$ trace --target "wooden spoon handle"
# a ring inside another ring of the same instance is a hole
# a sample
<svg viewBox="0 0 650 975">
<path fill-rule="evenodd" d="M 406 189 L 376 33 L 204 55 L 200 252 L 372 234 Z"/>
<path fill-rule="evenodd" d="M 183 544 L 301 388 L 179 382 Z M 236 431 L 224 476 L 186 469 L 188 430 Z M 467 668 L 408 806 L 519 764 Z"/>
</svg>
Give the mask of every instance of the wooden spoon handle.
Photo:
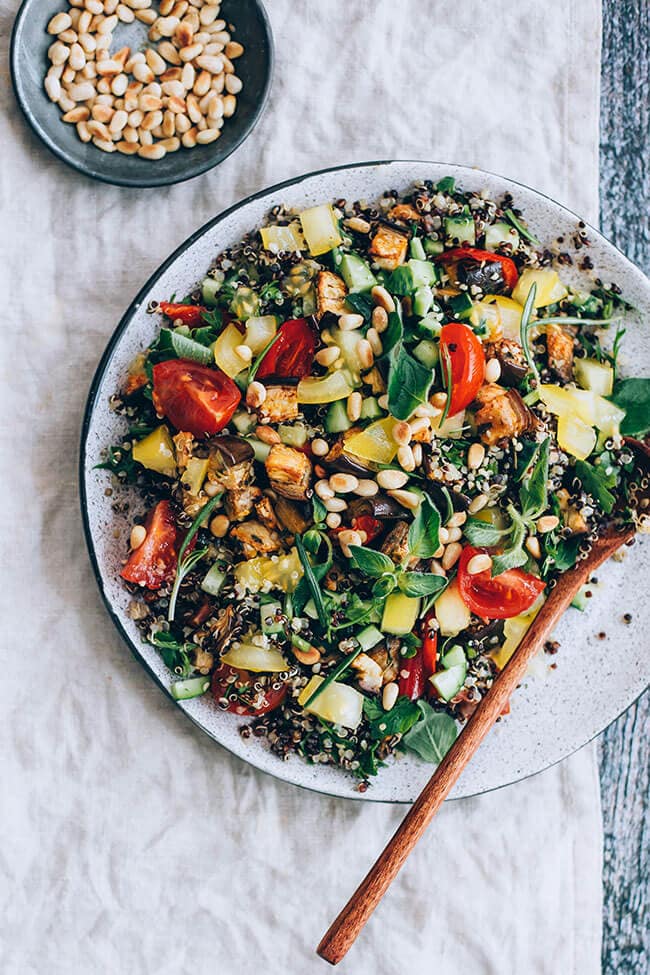
<svg viewBox="0 0 650 975">
<path fill-rule="evenodd" d="M 597 567 L 634 534 L 632 528 L 597 539 L 588 557 L 561 577 L 505 668 L 498 676 L 450 750 L 442 761 L 377 860 L 322 939 L 317 949 L 318 954 L 333 965 L 338 963 L 347 953 L 400 869 L 501 712 L 524 675 L 531 657 L 539 650 L 562 614 L 568 607 L 580 587 Z"/>
</svg>

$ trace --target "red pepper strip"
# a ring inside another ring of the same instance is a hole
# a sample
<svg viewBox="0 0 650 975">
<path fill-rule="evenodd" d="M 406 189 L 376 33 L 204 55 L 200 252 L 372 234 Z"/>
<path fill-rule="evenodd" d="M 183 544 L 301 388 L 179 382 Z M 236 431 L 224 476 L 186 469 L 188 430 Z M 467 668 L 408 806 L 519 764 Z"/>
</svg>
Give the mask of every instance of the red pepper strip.
<svg viewBox="0 0 650 975">
<path fill-rule="evenodd" d="M 431 621 L 435 619 L 435 614 L 433 610 L 427 614 L 422 624 L 422 644 L 414 657 L 402 660 L 399 681 L 399 694 L 406 696 L 411 700 L 415 700 L 423 696 L 430 686 L 429 679 L 435 672 L 437 665 L 437 631 L 432 629 L 430 625 Z"/>
<path fill-rule="evenodd" d="M 516 286 L 519 277 L 516 265 L 512 259 L 492 252 L 474 248 L 468 247 L 464 248 L 454 248 L 439 255 L 435 258 L 435 262 L 448 263 L 454 263 L 468 259 L 472 259 L 478 262 L 488 262 L 499 263 L 502 268 L 504 282 L 507 288 L 511 290 Z"/>
<path fill-rule="evenodd" d="M 191 327 L 196 327 L 206 324 L 202 315 L 208 310 L 201 306 L 161 302 L 159 307 L 164 315 L 173 320 L 180 320 L 182 324 Z"/>
</svg>

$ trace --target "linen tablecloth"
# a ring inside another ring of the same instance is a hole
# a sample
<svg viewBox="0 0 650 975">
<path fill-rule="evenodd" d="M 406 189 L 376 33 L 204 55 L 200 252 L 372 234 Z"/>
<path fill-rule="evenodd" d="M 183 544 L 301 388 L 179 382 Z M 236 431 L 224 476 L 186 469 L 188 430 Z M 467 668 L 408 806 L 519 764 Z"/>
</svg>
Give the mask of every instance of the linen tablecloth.
<svg viewBox="0 0 650 975">
<path fill-rule="evenodd" d="M 312 948 L 404 814 L 404 808 L 331 799 L 295 789 L 249 768 L 204 737 L 166 700 L 119 640 L 100 601 L 82 539 L 77 496 L 77 448 L 82 410 L 91 375 L 116 322 L 143 281 L 190 232 L 222 209 L 263 186 L 324 165 L 394 157 L 445 160 L 481 166 L 536 186 L 592 219 L 596 219 L 600 10 L 598 0 L 524 0 L 520 3 L 428 0 L 318 1 L 268 0 L 278 56 L 269 110 L 252 136 L 225 164 L 203 178 L 165 190 L 133 191 L 92 183 L 51 157 L 26 127 L 11 96 L 6 55 L 17 0 L 0 0 L 3 57 L 0 275 L 3 287 L 0 428 L 2 447 L 2 787 L 0 791 L 0 970 L 6 975 L 239 975 L 324 972 Z M 598 785 L 593 747 L 589 747 L 557 767 L 509 789 L 446 805 L 341 968 L 356 975 L 404 972 L 475 975 L 594 975 L 599 972 L 601 835 Z"/>
</svg>

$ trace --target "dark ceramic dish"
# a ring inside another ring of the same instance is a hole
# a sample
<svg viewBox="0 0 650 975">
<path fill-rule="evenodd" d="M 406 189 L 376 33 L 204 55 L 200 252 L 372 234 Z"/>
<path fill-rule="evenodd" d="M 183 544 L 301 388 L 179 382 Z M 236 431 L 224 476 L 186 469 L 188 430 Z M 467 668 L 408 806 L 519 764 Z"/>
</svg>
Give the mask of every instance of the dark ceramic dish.
<svg viewBox="0 0 650 975">
<path fill-rule="evenodd" d="M 222 0 L 223 17 L 237 28 L 232 37 L 244 45 L 244 53 L 237 63 L 237 71 L 245 85 L 238 96 L 236 114 L 224 124 L 221 137 L 214 143 L 172 153 L 157 161 L 148 161 L 136 156 L 102 152 L 91 143 L 81 143 L 74 126 L 62 122 L 59 107 L 50 101 L 43 87 L 44 77 L 48 67 L 47 51 L 53 39 L 46 31 L 46 26 L 53 15 L 63 8 L 61 0 L 24 0 L 15 21 L 12 37 L 10 63 L 13 86 L 20 107 L 29 125 L 53 153 L 81 173 L 104 182 L 131 187 L 152 187 L 173 184 L 202 174 L 228 157 L 249 135 L 262 113 L 270 88 L 273 64 L 273 43 L 270 25 L 260 0 Z M 146 40 L 146 26 L 138 21 L 130 25 L 121 24 L 117 27 L 114 45 L 115 50 L 126 44 L 137 50 Z"/>
</svg>

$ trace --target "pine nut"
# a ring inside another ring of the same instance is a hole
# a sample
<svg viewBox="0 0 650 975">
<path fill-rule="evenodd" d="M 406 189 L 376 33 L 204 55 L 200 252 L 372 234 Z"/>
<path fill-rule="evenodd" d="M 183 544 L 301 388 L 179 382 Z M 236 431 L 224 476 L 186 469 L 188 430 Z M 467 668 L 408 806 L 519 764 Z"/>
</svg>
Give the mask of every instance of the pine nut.
<svg viewBox="0 0 650 975">
<path fill-rule="evenodd" d="M 137 154 L 138 150 L 138 144 L 125 141 L 120 141 L 115 144 L 117 151 L 125 155 L 133 155 Z"/>
<path fill-rule="evenodd" d="M 417 509 L 420 503 L 420 497 L 413 492 L 396 488 L 395 490 L 389 490 L 386 492 L 404 507 L 410 510 L 414 510 Z"/>
<path fill-rule="evenodd" d="M 483 494 L 479 494 L 469 503 L 468 507 L 468 511 L 470 514 L 474 514 L 483 509 L 487 504 L 489 499 L 487 495 Z"/>
<path fill-rule="evenodd" d="M 342 553 L 349 559 L 352 555 L 349 546 L 352 545 L 358 546 L 362 545 L 362 540 L 360 535 L 357 531 L 349 529 L 342 531 L 338 534 L 337 539 L 340 545 Z"/>
<path fill-rule="evenodd" d="M 52 64 L 57 65 L 64 64 L 68 59 L 70 48 L 58 41 L 53 43 L 48 50 L 48 56 Z"/>
<path fill-rule="evenodd" d="M 226 56 L 231 59 L 235 59 L 239 57 L 243 54 L 244 48 L 239 42 L 235 41 L 231 41 L 226 44 L 225 51 Z"/>
<path fill-rule="evenodd" d="M 151 94 L 143 92 L 139 97 L 138 102 L 138 109 L 144 113 L 160 110 L 164 104 L 161 99 Z"/>
<path fill-rule="evenodd" d="M 371 224 L 361 217 L 353 217 L 346 220 L 346 225 L 349 229 L 358 233 L 367 234 L 371 231 Z"/>
<path fill-rule="evenodd" d="M 218 514 L 211 519 L 209 527 L 211 533 L 214 537 L 221 538 L 225 537 L 230 527 L 230 522 L 226 515 Z"/>
<path fill-rule="evenodd" d="M 253 354 L 251 348 L 245 344 L 240 344 L 235 349 L 235 353 L 242 359 L 246 362 L 252 361 Z"/>
<path fill-rule="evenodd" d="M 213 129 L 206 129 L 202 131 L 199 131 L 196 137 L 196 141 L 200 144 L 205 145 L 214 142 L 220 135 L 220 131 Z"/>
<path fill-rule="evenodd" d="M 109 123 L 115 113 L 113 108 L 110 106 L 100 102 L 96 99 L 91 111 L 91 116 L 93 120 L 104 124 Z"/>
<path fill-rule="evenodd" d="M 374 497 L 378 492 L 379 488 L 376 481 L 369 479 L 360 479 L 354 493 L 361 497 Z"/>
<path fill-rule="evenodd" d="M 319 662 L 321 658 L 321 653 L 317 648 L 313 647 L 306 651 L 293 646 L 292 647 L 292 651 L 296 659 L 302 664 L 306 666 L 310 666 Z"/>
<path fill-rule="evenodd" d="M 492 559 L 488 553 L 479 553 L 471 558 L 467 564 L 466 570 L 469 575 L 474 575 L 491 570 L 492 564 Z"/>
<path fill-rule="evenodd" d="M 66 44 L 72 45 L 78 42 L 78 35 L 76 31 L 72 29 L 69 29 L 58 35 L 58 39 L 62 42 Z"/>
<path fill-rule="evenodd" d="M 186 148 L 193 148 L 197 143 L 197 138 L 198 132 L 196 128 L 192 127 L 184 132 L 181 139 L 182 145 Z M 182 116 L 178 117 L 182 119 Z"/>
<path fill-rule="evenodd" d="M 195 82 L 196 74 L 195 70 L 192 64 L 186 63 L 183 67 L 180 80 L 184 88 L 188 91 L 192 89 Z"/>
<path fill-rule="evenodd" d="M 118 4 L 116 11 L 118 17 L 121 22 L 126 23 L 133 23 L 135 19 L 135 12 L 124 4 Z"/>
<path fill-rule="evenodd" d="M 146 63 L 156 76 L 162 75 L 167 68 L 167 64 L 163 58 L 153 49 L 147 49 L 145 55 Z"/>
<path fill-rule="evenodd" d="M 447 400 L 447 393 L 443 392 L 437 392 L 431 396 L 431 404 L 435 407 L 439 409 L 444 410 Z"/>
<path fill-rule="evenodd" d="M 131 530 L 130 535 L 130 546 L 132 550 L 138 549 L 144 542 L 147 536 L 146 529 L 141 525 L 134 525 Z"/>
<path fill-rule="evenodd" d="M 139 127 L 137 131 L 138 139 L 142 147 L 151 147 L 154 143 L 153 133 L 140 127 Z"/>
<path fill-rule="evenodd" d="M 396 703 L 399 693 L 399 685 L 393 681 L 384 686 L 382 693 L 382 705 L 385 711 L 390 711 Z"/>
<path fill-rule="evenodd" d="M 383 351 L 383 347 L 377 328 L 371 327 L 367 331 L 366 338 L 370 346 L 375 357 L 381 356 Z"/>
<path fill-rule="evenodd" d="M 65 112 L 72 110 L 75 106 L 75 102 L 65 93 L 63 91 L 58 100 L 58 104 L 61 110 Z"/>
<path fill-rule="evenodd" d="M 75 71 L 80 71 L 86 66 L 86 57 L 83 49 L 80 44 L 74 42 L 71 46 L 68 62 L 71 68 Z"/>
<path fill-rule="evenodd" d="M 233 95 L 229 94 L 224 97 L 223 101 L 224 105 L 224 117 L 227 118 L 231 117 L 234 113 L 236 108 L 236 99 Z"/>
<path fill-rule="evenodd" d="M 340 526 L 342 520 L 340 514 L 333 512 L 329 512 L 326 516 L 325 521 L 326 525 L 331 529 L 335 529 Z"/>
<path fill-rule="evenodd" d="M 255 430 L 256 437 L 266 444 L 272 445 L 281 443 L 281 439 L 279 433 L 274 429 L 268 426 L 262 425 L 258 425 Z"/>
<path fill-rule="evenodd" d="M 145 63 L 138 62 L 133 67 L 133 75 L 136 80 L 145 84 L 149 84 L 154 80 L 155 76 L 150 67 Z"/>
<path fill-rule="evenodd" d="M 60 98 L 62 89 L 59 79 L 48 75 L 45 80 L 44 86 L 48 96 L 52 102 L 57 102 Z"/>
<path fill-rule="evenodd" d="M 467 466 L 471 469 L 476 469 L 480 467 L 484 460 L 486 451 L 484 445 L 478 442 L 476 442 L 471 444 L 467 456 Z"/>
<path fill-rule="evenodd" d="M 485 382 L 490 384 L 497 383 L 501 375 L 501 365 L 498 359 L 492 358 L 486 363 L 485 372 Z"/>
<path fill-rule="evenodd" d="M 69 29 L 72 25 L 72 20 L 69 14 L 65 12 L 61 12 L 52 17 L 47 26 L 47 32 L 53 35 L 57 35 Z"/>
<path fill-rule="evenodd" d="M 339 356 L 341 352 L 340 348 L 335 345 L 322 349 L 314 356 L 317 363 L 327 368 L 333 364 Z"/>
<path fill-rule="evenodd" d="M 128 79 L 126 74 L 120 73 L 111 80 L 111 92 L 117 97 L 121 97 L 125 95 L 128 85 Z"/>
<path fill-rule="evenodd" d="M 155 22 L 154 26 L 158 34 L 162 37 L 172 37 L 180 22 L 179 18 L 170 16 L 168 17 L 161 17 Z"/>
<path fill-rule="evenodd" d="M 96 41 L 94 35 L 83 33 L 79 35 L 78 42 L 83 49 L 86 55 L 93 54 L 96 50 Z"/>
<path fill-rule="evenodd" d="M 399 445 L 405 446 L 409 444 L 411 439 L 411 429 L 409 424 L 405 421 L 397 421 L 391 431 L 394 441 Z"/>
<path fill-rule="evenodd" d="M 360 418 L 363 400 L 361 394 L 357 391 L 350 393 L 347 399 L 346 408 L 348 418 L 351 422 L 355 422 Z"/>
<path fill-rule="evenodd" d="M 450 541 L 448 529 L 445 527 L 441 527 L 439 530 L 439 540 L 442 545 L 446 545 Z"/>
<path fill-rule="evenodd" d="M 329 447 L 328 442 L 321 438 L 317 438 L 311 442 L 311 450 L 313 455 L 321 457 L 326 455 L 329 451 Z"/>
<path fill-rule="evenodd" d="M 371 317 L 372 325 L 379 334 L 383 333 L 388 328 L 388 315 L 384 307 L 378 305 L 373 308 Z"/>
<path fill-rule="evenodd" d="M 339 328 L 344 331 L 349 331 L 356 330 L 364 324 L 364 320 L 363 316 L 355 313 L 347 313 L 340 316 L 338 320 Z"/>
<path fill-rule="evenodd" d="M 110 153 L 115 152 L 115 144 L 110 140 L 106 140 L 99 137 L 93 137 L 92 141 L 95 146 L 105 152 Z M 86 123 L 79 123 L 82 124 L 88 124 Z"/>
<path fill-rule="evenodd" d="M 178 52 L 174 46 L 170 41 L 161 41 L 158 46 L 158 53 L 170 64 L 177 66 L 183 65 Z"/>
<path fill-rule="evenodd" d="M 90 110 L 85 106 L 78 106 L 73 109 L 62 116 L 62 121 L 67 123 L 76 124 L 80 122 L 86 122 L 90 116 Z"/>
<path fill-rule="evenodd" d="M 325 507 L 328 512 L 332 512 L 339 513 L 347 509 L 347 502 L 342 498 L 334 497 L 323 500 L 323 502 Z"/>
<path fill-rule="evenodd" d="M 144 9 L 140 10 L 135 10 L 135 18 L 148 26 L 152 26 L 155 22 L 157 18 L 156 11 L 149 9 Z"/>
<path fill-rule="evenodd" d="M 183 114 L 179 114 L 169 113 L 175 121 L 176 132 L 182 135 L 188 132 L 192 128 L 192 124 L 187 116 Z"/>
<path fill-rule="evenodd" d="M 138 151 L 138 155 L 142 158 L 149 160 L 158 160 L 163 158 L 166 154 L 165 148 L 160 144 L 142 145 Z"/>
<path fill-rule="evenodd" d="M 458 527 L 447 527 L 448 542 L 459 541 L 462 536 L 462 530 Z"/>
<path fill-rule="evenodd" d="M 377 477 L 377 482 L 382 489 L 389 490 L 394 490 L 402 488 L 408 482 L 409 478 L 404 472 L 396 470 L 387 469 L 378 472 Z"/>
<path fill-rule="evenodd" d="M 267 395 L 266 387 L 260 381 L 253 381 L 248 386 L 246 394 L 246 402 L 252 409 L 256 409 L 262 405 L 266 399 Z"/>
<path fill-rule="evenodd" d="M 429 570 L 431 574 L 441 577 L 446 577 L 446 573 L 439 562 L 433 559 L 430 564 Z"/>
<path fill-rule="evenodd" d="M 234 74 L 227 74 L 225 80 L 225 85 L 226 91 L 230 94 L 238 94 L 243 89 L 243 83 L 239 77 Z"/>
<path fill-rule="evenodd" d="M 528 551 L 535 559 L 539 560 L 541 557 L 541 550 L 539 540 L 534 536 L 529 536 L 525 542 L 525 546 Z"/>
<path fill-rule="evenodd" d="M 463 511 L 456 512 L 448 521 L 447 524 L 448 528 L 456 527 L 460 527 L 466 522 L 467 518 L 467 514 Z"/>
<path fill-rule="evenodd" d="M 334 491 L 330 486 L 328 480 L 322 479 L 315 483 L 314 490 L 316 495 L 324 501 L 328 500 L 334 497 Z"/>
<path fill-rule="evenodd" d="M 204 96 L 210 89 L 212 78 L 209 72 L 202 70 L 197 77 L 193 89 L 195 95 L 200 98 Z"/>
<path fill-rule="evenodd" d="M 426 417 L 419 417 L 409 422 L 410 433 L 411 439 L 429 430 L 431 425 L 430 418 L 425 416 Z"/>
<path fill-rule="evenodd" d="M 371 288 L 371 295 L 376 305 L 377 305 L 389 313 L 395 312 L 396 306 L 392 297 L 385 287 L 378 285 Z"/>
<path fill-rule="evenodd" d="M 415 470 L 416 464 L 414 455 L 411 447 L 407 445 L 408 446 L 400 446 L 397 451 L 397 461 L 404 470 L 408 472 Z"/>
<path fill-rule="evenodd" d="M 87 122 L 88 129 L 93 136 L 106 141 L 111 141 L 111 134 L 105 124 L 95 119 L 93 119 Z"/>
<path fill-rule="evenodd" d="M 368 340 L 363 338 L 358 341 L 356 348 L 357 355 L 362 369 L 366 370 L 372 367 L 374 360 L 374 356 L 372 348 Z"/>
<path fill-rule="evenodd" d="M 453 567 L 459 559 L 462 552 L 462 545 L 458 542 L 453 542 L 446 547 L 441 560 L 442 567 L 447 571 Z"/>
<path fill-rule="evenodd" d="M 217 75 L 221 73 L 223 69 L 223 60 L 221 57 L 213 55 L 199 54 L 199 56 L 195 58 L 195 66 L 202 69 L 212 75 Z"/>
<path fill-rule="evenodd" d="M 559 517 L 552 515 L 544 516 L 538 519 L 536 523 L 536 528 L 539 533 L 546 533 L 554 530 L 559 524 Z"/>
<path fill-rule="evenodd" d="M 329 483 L 330 488 L 336 493 L 344 494 L 354 492 L 359 485 L 359 481 L 357 477 L 353 475 L 338 472 L 330 476 Z"/>
<path fill-rule="evenodd" d="M 88 131 L 86 122 L 81 122 L 76 125 L 77 132 L 80 139 L 83 143 L 87 143 L 91 141 L 91 135 Z"/>
</svg>

